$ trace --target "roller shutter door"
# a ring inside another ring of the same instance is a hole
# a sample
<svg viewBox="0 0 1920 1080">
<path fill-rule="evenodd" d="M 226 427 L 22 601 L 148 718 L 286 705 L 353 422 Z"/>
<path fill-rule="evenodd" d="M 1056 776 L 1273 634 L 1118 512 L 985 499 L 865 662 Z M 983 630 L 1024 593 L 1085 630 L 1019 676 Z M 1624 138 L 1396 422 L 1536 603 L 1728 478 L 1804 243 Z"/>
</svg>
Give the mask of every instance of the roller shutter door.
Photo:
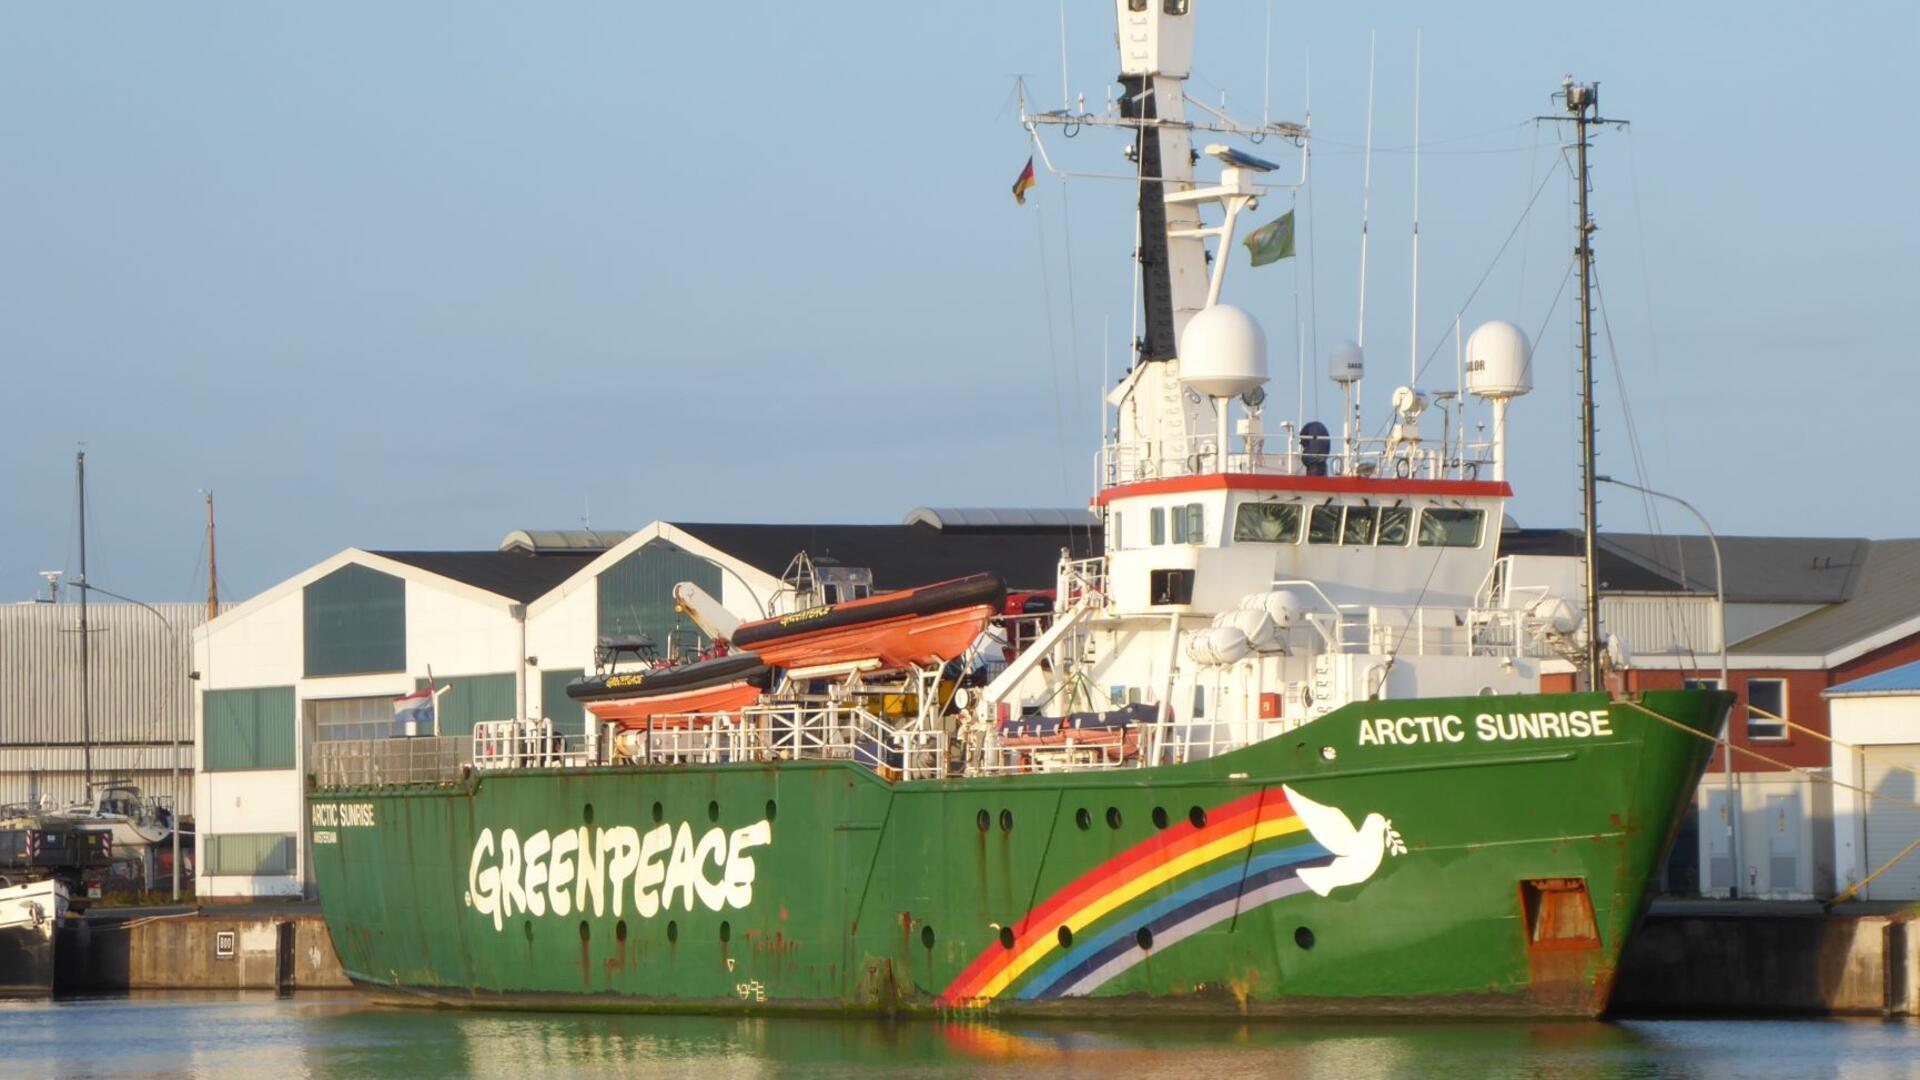
<svg viewBox="0 0 1920 1080">
<path fill-rule="evenodd" d="M 1870 873 L 1884 865 L 1920 836 L 1920 810 L 1911 804 L 1920 803 L 1920 776 L 1904 770 L 1920 771 L 1920 745 L 1885 745 L 1863 747 L 1865 785 L 1873 792 L 1890 798 L 1869 800 L 1866 828 L 1866 870 Z M 1920 900 L 1920 851 L 1914 851 L 1874 880 L 1866 889 L 1866 897 L 1875 900 Z"/>
</svg>

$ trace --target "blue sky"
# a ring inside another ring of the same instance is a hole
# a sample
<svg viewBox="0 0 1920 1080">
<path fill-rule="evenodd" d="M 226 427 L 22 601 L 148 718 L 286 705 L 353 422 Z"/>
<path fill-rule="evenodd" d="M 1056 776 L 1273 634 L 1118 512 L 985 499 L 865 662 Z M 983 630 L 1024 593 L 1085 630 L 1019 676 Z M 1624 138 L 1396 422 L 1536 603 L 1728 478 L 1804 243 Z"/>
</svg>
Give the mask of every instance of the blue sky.
<svg viewBox="0 0 1920 1080">
<path fill-rule="evenodd" d="M 0 10 L 0 355 L 0 599 L 26 598 L 44 570 L 75 565 L 72 451 L 89 450 L 94 581 L 145 600 L 201 594 L 201 489 L 217 492 L 224 592 L 242 598 L 342 548 L 489 548 L 514 527 L 626 527 L 663 519 L 896 521 L 914 505 L 1071 505 L 1088 495 L 1103 353 L 1120 368 L 1130 310 L 1130 192 L 1120 185 L 1046 179 L 1023 210 L 1006 191 L 1029 150 L 1010 106 L 1015 73 L 1049 106 L 1062 89 L 1057 5 L 1001 0 L 960 4 L 8 5 Z M 1601 81 L 1604 110 L 1635 122 L 1595 146 L 1597 239 L 1607 315 L 1651 484 L 1691 497 L 1724 533 L 1920 535 L 1909 470 L 1912 260 L 1920 243 L 1913 125 L 1900 89 L 1920 34 L 1912 5 L 1501 5 L 1446 12 L 1418 4 L 1276 5 L 1271 113 L 1299 117 L 1310 55 L 1316 184 L 1301 206 L 1303 259 L 1230 276 L 1227 294 L 1267 324 L 1278 409 L 1295 411 L 1294 292 L 1321 355 L 1354 329 L 1368 31 L 1380 34 L 1367 406 L 1376 421 L 1407 362 L 1413 33 L 1424 29 L 1421 354 L 1433 349 L 1556 156 L 1554 131 L 1527 125 L 1565 73 Z M 1571 332 L 1552 298 L 1568 264 L 1567 185 L 1557 176 L 1464 318 L 1541 326 L 1534 394 L 1514 407 L 1516 518 L 1528 525 L 1576 523 Z M 1203 0 L 1194 96 L 1259 116 L 1266 6 Z M 1114 74 L 1110 4 L 1072 0 L 1067 9 L 1069 82 L 1098 109 Z M 1601 370 L 1603 470 L 1633 475 L 1612 363 Z M 1121 139 L 1096 131 L 1050 143 L 1074 168 L 1117 168 Z M 1615 494 L 1602 507 L 1607 528 L 1645 528 L 1641 504 Z M 1310 412 L 1335 420 L 1337 395 L 1325 384 Z"/>
</svg>

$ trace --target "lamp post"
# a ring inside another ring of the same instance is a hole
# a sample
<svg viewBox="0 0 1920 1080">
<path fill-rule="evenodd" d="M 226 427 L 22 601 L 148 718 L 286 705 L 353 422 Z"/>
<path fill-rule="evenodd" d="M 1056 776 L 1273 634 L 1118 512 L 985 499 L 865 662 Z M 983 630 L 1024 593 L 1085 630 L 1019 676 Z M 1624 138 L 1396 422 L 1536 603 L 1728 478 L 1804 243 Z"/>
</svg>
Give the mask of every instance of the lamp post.
<svg viewBox="0 0 1920 1080">
<path fill-rule="evenodd" d="M 160 621 L 178 652 L 183 644 L 178 632 L 166 616 L 150 604 L 111 591 L 83 580 L 72 584 L 83 591 L 83 596 L 89 592 L 99 592 L 110 597 L 142 608 Z M 177 809 L 169 826 L 172 849 L 171 872 L 171 899 L 177 904 L 180 897 L 180 823 Z M 173 743 L 172 763 L 176 789 L 178 784 L 180 742 L 177 735 Z M 186 716 L 191 717 L 191 692 L 189 688 Z M 196 677 L 190 670 L 189 681 Z"/>
<path fill-rule="evenodd" d="M 1719 681 L 1722 690 L 1730 690 L 1728 667 L 1723 565 L 1717 537 L 1704 515 L 1690 503 L 1677 496 L 1600 474 L 1596 479 L 1599 483 L 1610 484 L 1675 503 L 1694 516 L 1707 535 L 1714 558 L 1715 568 L 1716 603 L 1718 611 Z M 1739 811 L 1731 763 L 1732 745 L 1731 712 L 1727 722 L 1724 770 L 1727 801 L 1727 828 L 1730 853 L 1730 898 L 1737 898 L 1740 858 L 1737 826 Z"/>
</svg>

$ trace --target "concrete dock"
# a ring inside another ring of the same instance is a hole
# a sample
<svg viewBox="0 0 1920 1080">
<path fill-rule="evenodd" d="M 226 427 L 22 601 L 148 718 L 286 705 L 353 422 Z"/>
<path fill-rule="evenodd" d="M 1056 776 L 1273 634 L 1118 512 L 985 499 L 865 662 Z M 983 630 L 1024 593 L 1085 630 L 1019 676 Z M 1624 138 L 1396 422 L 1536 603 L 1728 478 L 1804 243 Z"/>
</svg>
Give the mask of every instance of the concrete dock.
<svg viewBox="0 0 1920 1080">
<path fill-rule="evenodd" d="M 262 905 L 258 906 L 129 910 L 100 909 L 62 929 L 56 956 L 56 988 L 63 993 L 110 992 L 128 990 L 333 990 L 350 988 L 317 905 Z"/>
</svg>

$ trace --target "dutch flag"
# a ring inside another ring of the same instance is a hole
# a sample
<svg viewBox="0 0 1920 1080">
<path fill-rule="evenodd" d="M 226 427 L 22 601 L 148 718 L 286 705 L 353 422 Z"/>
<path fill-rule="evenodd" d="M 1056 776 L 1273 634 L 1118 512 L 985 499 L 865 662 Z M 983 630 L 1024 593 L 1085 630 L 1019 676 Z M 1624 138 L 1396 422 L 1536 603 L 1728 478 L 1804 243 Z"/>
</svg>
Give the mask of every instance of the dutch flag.
<svg viewBox="0 0 1920 1080">
<path fill-rule="evenodd" d="M 435 730 L 434 718 L 435 696 L 432 690 L 423 688 L 412 693 L 394 698 L 394 731 L 397 736 L 421 734 L 432 734 Z"/>
</svg>

